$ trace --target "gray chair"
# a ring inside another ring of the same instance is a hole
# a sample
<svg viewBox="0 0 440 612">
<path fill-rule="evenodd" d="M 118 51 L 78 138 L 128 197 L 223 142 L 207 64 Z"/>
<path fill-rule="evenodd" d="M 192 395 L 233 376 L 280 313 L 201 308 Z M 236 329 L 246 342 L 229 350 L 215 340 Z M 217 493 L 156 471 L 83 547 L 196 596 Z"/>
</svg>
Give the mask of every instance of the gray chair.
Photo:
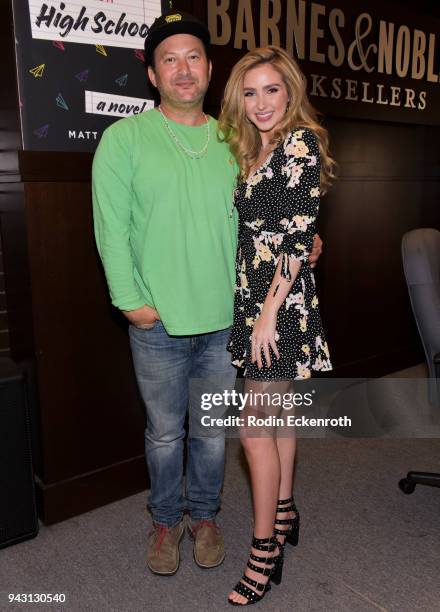
<svg viewBox="0 0 440 612">
<path fill-rule="evenodd" d="M 402 239 L 402 260 L 412 308 L 424 349 L 429 371 L 428 390 L 430 403 L 439 407 L 440 359 L 440 231 L 429 228 L 421 228 L 406 233 Z M 416 484 L 423 484 L 440 487 L 440 473 L 416 472 L 408 472 L 407 476 L 399 482 L 399 486 L 402 491 L 408 494 L 414 491 Z"/>
</svg>

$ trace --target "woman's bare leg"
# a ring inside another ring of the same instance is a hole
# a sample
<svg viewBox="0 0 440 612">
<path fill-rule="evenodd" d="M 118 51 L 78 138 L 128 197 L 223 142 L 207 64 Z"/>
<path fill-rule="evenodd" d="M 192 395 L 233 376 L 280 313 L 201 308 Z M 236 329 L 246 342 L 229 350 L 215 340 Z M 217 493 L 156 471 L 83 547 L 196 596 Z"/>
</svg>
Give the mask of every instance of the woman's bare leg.
<svg viewBox="0 0 440 612">
<path fill-rule="evenodd" d="M 273 534 L 277 500 L 279 495 L 281 469 L 277 443 L 275 437 L 275 429 L 271 427 L 243 427 L 240 432 L 241 441 L 249 467 L 252 491 L 254 516 L 254 537 L 259 538 L 271 538 Z M 253 415 L 259 418 L 265 418 L 273 412 L 268 407 L 262 404 L 252 405 L 247 404 L 242 415 L 246 423 L 249 415 Z M 245 383 L 245 392 L 262 393 L 269 393 L 271 384 L 247 379 Z M 245 572 L 248 577 L 260 583 L 266 583 L 268 578 L 246 567 Z M 246 604 L 247 600 L 236 592 L 232 591 L 229 596 L 231 600 L 241 604 Z M 252 554 L 262 557 L 270 557 L 270 554 L 251 548 Z M 262 563 L 251 561 L 255 565 L 265 567 Z M 279 553 L 276 549 L 275 555 Z"/>
<path fill-rule="evenodd" d="M 280 486 L 278 499 L 283 500 L 290 498 L 292 494 L 296 448 L 296 437 L 294 427 L 278 428 L 276 442 L 280 459 L 281 472 L 280 475 Z M 290 381 L 285 381 L 284 384 L 278 383 L 283 393 L 293 393 L 293 387 Z M 275 518 L 284 520 L 295 517 L 295 512 L 289 512 L 278 512 Z M 281 530 L 288 530 L 290 525 L 277 524 L 277 528 Z M 278 534 L 277 538 L 280 543 L 284 545 L 285 537 Z M 294 412 L 290 409 L 289 414 Z M 287 413 L 284 411 L 285 418 Z M 288 506 L 288 503 L 283 506 Z"/>
</svg>

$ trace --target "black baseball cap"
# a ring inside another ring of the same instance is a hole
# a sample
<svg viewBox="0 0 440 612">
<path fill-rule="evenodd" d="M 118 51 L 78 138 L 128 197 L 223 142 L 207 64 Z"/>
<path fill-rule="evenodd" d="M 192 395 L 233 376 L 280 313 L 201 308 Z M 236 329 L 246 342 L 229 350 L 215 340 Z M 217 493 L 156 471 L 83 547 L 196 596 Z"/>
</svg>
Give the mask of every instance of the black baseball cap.
<svg viewBox="0 0 440 612">
<path fill-rule="evenodd" d="M 148 34 L 145 40 L 145 60 L 147 67 L 153 63 L 154 50 L 165 39 L 176 34 L 189 34 L 201 39 L 207 49 L 210 43 L 210 34 L 209 30 L 205 24 L 197 18 L 188 13 L 180 11 L 169 12 L 157 18 L 150 27 Z"/>
</svg>

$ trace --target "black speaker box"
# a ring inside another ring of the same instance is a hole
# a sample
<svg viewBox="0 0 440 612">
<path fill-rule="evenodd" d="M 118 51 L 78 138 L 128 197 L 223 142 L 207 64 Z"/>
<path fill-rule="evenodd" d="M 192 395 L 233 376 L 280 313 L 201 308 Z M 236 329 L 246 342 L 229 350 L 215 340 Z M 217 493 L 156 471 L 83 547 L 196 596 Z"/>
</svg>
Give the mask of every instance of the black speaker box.
<svg viewBox="0 0 440 612">
<path fill-rule="evenodd" d="M 0 358 L 0 549 L 38 535 L 38 522 L 36 510 L 34 482 L 31 455 L 31 439 L 28 396 L 25 376 L 18 366 L 9 359 Z"/>
</svg>

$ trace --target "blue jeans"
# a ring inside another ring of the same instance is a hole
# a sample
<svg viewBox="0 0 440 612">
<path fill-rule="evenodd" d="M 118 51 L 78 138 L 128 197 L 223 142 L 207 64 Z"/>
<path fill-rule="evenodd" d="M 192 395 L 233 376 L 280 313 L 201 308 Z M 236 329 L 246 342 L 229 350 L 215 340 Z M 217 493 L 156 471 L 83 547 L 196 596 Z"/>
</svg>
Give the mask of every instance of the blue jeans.
<svg viewBox="0 0 440 612">
<path fill-rule="evenodd" d="M 192 520 L 212 519 L 218 510 L 223 479 L 225 446 L 224 427 L 201 428 L 200 418 L 206 414 L 213 417 L 221 416 L 225 410 L 225 406 L 213 407 L 209 412 L 201 411 L 201 393 L 231 390 L 234 386 L 236 372 L 230 362 L 230 354 L 226 351 L 229 329 L 207 334 L 191 336 L 169 336 L 160 321 L 151 329 L 140 329 L 130 325 L 130 341 L 137 382 L 146 407 L 147 426 L 145 432 L 145 450 L 151 485 L 149 507 L 155 522 L 170 527 L 181 521 L 185 509 L 189 510 Z M 183 460 L 185 429 L 185 420 L 189 412 L 188 450 L 185 497 L 183 493 Z"/>
</svg>

